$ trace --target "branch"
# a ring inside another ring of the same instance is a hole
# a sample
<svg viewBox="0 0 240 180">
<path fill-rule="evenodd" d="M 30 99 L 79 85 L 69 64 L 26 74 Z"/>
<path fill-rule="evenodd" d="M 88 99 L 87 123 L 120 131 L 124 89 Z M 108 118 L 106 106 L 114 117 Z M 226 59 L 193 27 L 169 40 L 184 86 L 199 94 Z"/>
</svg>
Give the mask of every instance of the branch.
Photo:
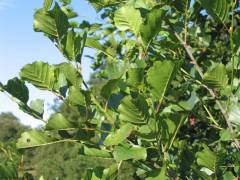
<svg viewBox="0 0 240 180">
<path fill-rule="evenodd" d="M 174 31 L 174 34 L 176 38 L 177 38 L 184 48 L 188 55 L 191 60 L 191 63 L 194 64 L 195 67 L 201 78 L 203 79 L 204 76 L 202 70 L 198 64 L 196 59 L 194 57 L 191 49 L 192 49 L 180 36 L 177 32 Z M 220 101 L 215 98 L 217 97 L 213 90 L 206 86 L 204 86 L 208 91 L 213 98 L 216 99 L 216 103 L 220 110 L 230 130 L 232 134 L 234 134 L 234 130 L 232 124 L 230 123 L 228 114 L 225 109 L 222 105 Z M 239 141 L 235 139 L 235 144 L 238 149 L 240 149 L 240 145 Z"/>
</svg>

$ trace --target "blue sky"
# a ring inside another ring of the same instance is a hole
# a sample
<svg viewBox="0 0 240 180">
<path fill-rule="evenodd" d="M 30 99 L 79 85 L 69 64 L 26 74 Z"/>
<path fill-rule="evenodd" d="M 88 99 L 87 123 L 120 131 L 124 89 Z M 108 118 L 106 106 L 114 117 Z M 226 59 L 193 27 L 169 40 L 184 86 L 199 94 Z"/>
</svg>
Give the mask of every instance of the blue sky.
<svg viewBox="0 0 240 180">
<path fill-rule="evenodd" d="M 0 81 L 5 84 L 8 79 L 18 76 L 19 71 L 25 64 L 35 62 L 33 61 L 40 60 L 45 61 L 51 64 L 59 63 L 65 61 L 63 57 L 54 46 L 51 41 L 44 37 L 42 33 L 37 33 L 33 31 L 33 18 L 34 10 L 42 6 L 44 0 L 30 0 L 25 2 L 18 0 L 0 0 L 0 22 L 1 26 L 0 33 Z M 13 112 L 24 124 L 32 126 L 38 126 L 40 122 L 25 114 L 20 111 L 15 103 L 14 103 L 7 97 L 4 94 L 0 93 L 0 112 Z M 91 22 L 96 22 L 97 16 L 93 8 L 84 0 L 72 0 L 72 6 L 79 15 L 81 19 L 85 19 Z M 50 104 L 52 104 L 55 97 L 50 93 L 45 91 L 41 91 L 29 85 L 30 91 L 30 100 L 37 99 L 35 98 L 45 99 L 45 119 L 49 116 L 50 111 L 49 110 Z M 83 58 L 83 75 L 85 79 L 89 78 L 90 70 L 90 60 L 86 58 Z M 85 53 L 94 53 L 88 49 L 87 49 Z"/>
</svg>

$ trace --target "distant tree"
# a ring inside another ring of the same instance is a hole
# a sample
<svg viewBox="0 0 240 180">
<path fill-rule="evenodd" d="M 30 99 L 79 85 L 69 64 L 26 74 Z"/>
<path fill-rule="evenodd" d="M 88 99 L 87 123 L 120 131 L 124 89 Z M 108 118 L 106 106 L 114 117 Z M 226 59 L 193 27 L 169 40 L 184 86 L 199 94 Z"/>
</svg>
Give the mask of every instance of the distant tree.
<svg viewBox="0 0 240 180">
<path fill-rule="evenodd" d="M 11 113 L 1 113 L 0 116 L 0 141 L 6 143 L 10 142 L 17 139 L 23 131 L 27 129 L 27 127 L 21 124 L 18 118 L 16 117 Z"/>
</svg>

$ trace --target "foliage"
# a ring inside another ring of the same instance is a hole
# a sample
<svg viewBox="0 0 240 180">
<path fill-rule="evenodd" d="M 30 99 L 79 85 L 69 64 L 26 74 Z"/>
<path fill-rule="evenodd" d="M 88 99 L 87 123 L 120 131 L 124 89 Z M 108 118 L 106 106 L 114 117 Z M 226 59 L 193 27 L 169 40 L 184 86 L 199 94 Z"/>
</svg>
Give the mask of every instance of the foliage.
<svg viewBox="0 0 240 180">
<path fill-rule="evenodd" d="M 23 131 L 27 129 L 28 128 L 22 125 L 21 125 L 17 118 L 12 114 L 10 113 L 4 113 L 0 114 L 0 167 L 0 179 L 23 179 L 28 178 L 30 180 L 31 176 L 24 172 L 23 161 L 21 154 L 17 149 L 15 144 L 17 139 Z"/>
<path fill-rule="evenodd" d="M 148 1 L 140 0 L 118 1 L 113 0 L 99 1 L 89 1 L 100 15 L 104 23 L 98 24 L 84 21 L 79 23 L 72 21 L 76 14 L 69 6 L 70 1 L 53 2 L 45 0 L 43 8 L 36 10 L 34 17 L 34 28 L 36 32 L 40 32 L 50 39 L 68 62 L 55 65 L 40 61 L 25 65 L 21 70 L 19 80 L 13 79 L 6 85 L 1 85 L 1 90 L 10 93 L 23 111 L 46 123 L 43 129 L 23 132 L 16 145 L 21 149 L 41 146 L 46 147 L 63 142 L 77 143 L 80 149 L 76 159 L 76 167 L 79 161 L 85 164 L 86 170 L 80 176 L 84 179 L 212 179 L 226 179 L 238 177 L 240 173 L 239 168 L 239 105 L 239 44 L 237 40 L 239 30 L 235 27 L 239 24 L 238 11 L 239 5 L 238 1 L 206 0 L 193 1 L 183 0 L 179 1 L 165 0 L 160 1 L 154 0 Z M 43 104 L 38 101 L 34 103 L 28 103 L 28 91 L 23 82 L 28 82 L 40 89 L 53 92 L 74 114 L 68 115 L 61 112 L 52 115 L 49 120 L 44 120 L 42 108 Z M 85 46 L 96 50 L 96 55 L 87 55 L 93 60 L 94 78 L 90 86 L 83 80 L 81 74 L 82 56 Z M 99 83 L 94 85 L 94 81 Z"/>
</svg>

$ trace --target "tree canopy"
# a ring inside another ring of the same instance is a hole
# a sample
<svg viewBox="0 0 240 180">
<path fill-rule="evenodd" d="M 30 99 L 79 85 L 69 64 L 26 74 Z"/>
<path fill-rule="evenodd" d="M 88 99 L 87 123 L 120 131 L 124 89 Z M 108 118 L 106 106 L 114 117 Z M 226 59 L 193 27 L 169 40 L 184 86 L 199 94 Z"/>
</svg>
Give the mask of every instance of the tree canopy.
<svg viewBox="0 0 240 180">
<path fill-rule="evenodd" d="M 239 166 L 240 150 L 239 136 L 240 114 L 239 39 L 240 34 L 239 25 L 239 2 L 235 0 L 129 0 L 125 1 L 107 0 L 88 0 L 102 19 L 102 23 L 79 22 L 75 19 L 78 15 L 71 6 L 71 0 L 44 0 L 43 6 L 35 11 L 34 18 L 34 30 L 42 34 L 52 42 L 65 58 L 65 62 L 56 65 L 46 61 L 36 61 L 23 67 L 20 71 L 19 76 L 8 81 L 6 85 L 1 84 L 1 90 L 11 95 L 21 110 L 44 122 L 45 126 L 39 130 L 25 131 L 18 140 L 17 145 L 18 149 L 37 148 L 65 142 L 79 145 L 78 154 L 75 159 L 77 168 L 79 162 L 84 163 L 87 171 L 81 175 L 82 179 L 92 180 L 99 179 L 107 180 L 124 179 L 234 179 L 238 177 L 240 173 Z M 39 99 L 29 102 L 27 82 L 39 89 L 52 92 L 73 114 L 64 113 L 60 111 L 55 113 L 48 119 L 43 118 L 43 109 L 44 101 Z M 88 54 L 89 60 L 93 62 L 92 67 L 94 71 L 93 79 L 88 84 L 82 77 L 82 58 L 85 48 L 95 49 L 96 54 Z"/>
</svg>

